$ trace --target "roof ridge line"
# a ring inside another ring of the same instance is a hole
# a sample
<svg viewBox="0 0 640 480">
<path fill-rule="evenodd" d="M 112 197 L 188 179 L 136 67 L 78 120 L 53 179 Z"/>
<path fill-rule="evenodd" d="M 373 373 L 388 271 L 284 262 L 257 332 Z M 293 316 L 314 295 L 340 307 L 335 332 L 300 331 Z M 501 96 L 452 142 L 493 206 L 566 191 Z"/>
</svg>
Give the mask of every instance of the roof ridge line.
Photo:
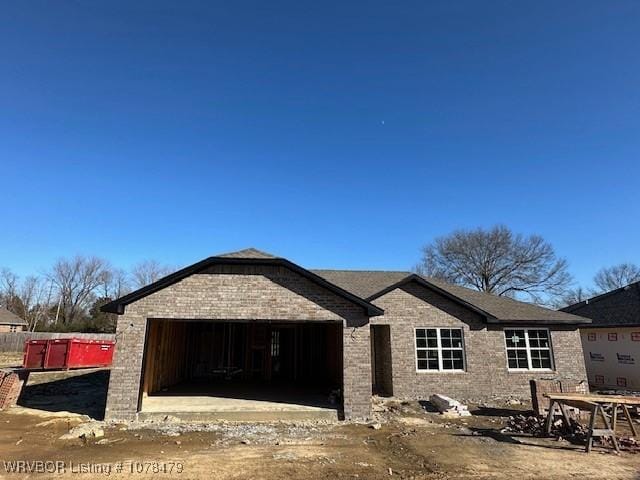
<svg viewBox="0 0 640 480">
<path fill-rule="evenodd" d="M 376 272 L 385 273 L 405 273 L 409 275 L 415 273 L 408 270 L 382 270 L 376 269 L 372 270 L 364 269 L 346 269 L 324 268 L 311 268 L 308 270 L 315 271 L 323 271 L 346 272 L 352 272 L 356 273 L 361 272 L 368 272 L 372 273 Z"/>
</svg>

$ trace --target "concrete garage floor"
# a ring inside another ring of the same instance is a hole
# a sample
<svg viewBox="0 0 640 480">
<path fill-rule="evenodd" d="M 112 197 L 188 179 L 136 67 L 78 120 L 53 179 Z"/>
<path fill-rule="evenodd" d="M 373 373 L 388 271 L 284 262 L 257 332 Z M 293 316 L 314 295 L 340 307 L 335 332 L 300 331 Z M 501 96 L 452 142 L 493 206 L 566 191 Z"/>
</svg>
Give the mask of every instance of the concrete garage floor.
<svg viewBox="0 0 640 480">
<path fill-rule="evenodd" d="M 141 418 L 149 418 L 165 415 L 170 415 L 186 420 L 213 420 L 220 419 L 229 420 L 268 421 L 276 419 L 293 419 L 336 420 L 339 416 L 339 406 L 330 404 L 327 392 L 288 385 L 272 385 L 241 382 L 195 382 L 176 385 L 164 391 L 155 393 L 143 398 L 141 413 Z"/>
</svg>

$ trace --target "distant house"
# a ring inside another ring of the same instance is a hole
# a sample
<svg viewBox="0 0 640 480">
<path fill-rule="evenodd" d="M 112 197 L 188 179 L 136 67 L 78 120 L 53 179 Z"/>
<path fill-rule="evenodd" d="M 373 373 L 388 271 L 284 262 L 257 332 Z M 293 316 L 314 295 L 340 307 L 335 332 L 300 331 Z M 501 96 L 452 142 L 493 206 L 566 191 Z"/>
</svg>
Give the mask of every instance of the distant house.
<svg viewBox="0 0 640 480">
<path fill-rule="evenodd" d="M 27 329 L 27 322 L 18 316 L 14 314 L 5 308 L 0 306 L 0 333 L 13 332 L 19 332 L 23 331 Z"/>
<path fill-rule="evenodd" d="M 592 324 L 585 328 L 580 329 L 589 383 L 597 387 L 636 390 L 640 390 L 640 281 L 564 308 L 563 311 L 592 319 Z"/>
</svg>

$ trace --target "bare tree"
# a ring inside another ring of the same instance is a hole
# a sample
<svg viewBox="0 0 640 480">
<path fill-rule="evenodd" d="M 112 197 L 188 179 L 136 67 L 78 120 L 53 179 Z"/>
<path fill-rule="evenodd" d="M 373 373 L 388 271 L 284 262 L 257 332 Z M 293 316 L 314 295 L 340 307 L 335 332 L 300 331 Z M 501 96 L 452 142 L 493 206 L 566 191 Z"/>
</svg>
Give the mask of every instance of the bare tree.
<svg viewBox="0 0 640 480">
<path fill-rule="evenodd" d="M 113 268 L 104 270 L 98 290 L 98 294 L 101 298 L 113 300 L 124 295 L 130 291 L 130 282 L 127 273 L 121 269 Z"/>
<path fill-rule="evenodd" d="M 50 296 L 47 294 L 50 289 L 46 282 L 42 277 L 34 276 L 29 276 L 22 280 L 14 273 L 5 267 L 0 273 L 0 303 L 15 314 L 25 320 L 28 324 L 28 329 L 32 331 L 38 323 L 43 322 L 48 313 Z"/>
<path fill-rule="evenodd" d="M 109 269 L 109 265 L 105 260 L 95 257 L 77 256 L 71 259 L 59 259 L 54 265 L 49 275 L 50 279 L 58 289 L 60 297 L 61 313 L 62 322 L 66 324 L 79 320 L 88 309 L 95 297 L 95 293 L 99 286 L 104 283 L 106 273 Z"/>
<path fill-rule="evenodd" d="M 27 321 L 30 331 L 34 331 L 37 325 L 44 322 L 47 316 L 49 310 L 50 294 L 49 296 L 50 287 L 42 277 L 32 276 L 27 276 L 21 284 L 20 295 L 23 309 L 23 313 L 22 317 Z"/>
<path fill-rule="evenodd" d="M 640 280 L 640 266 L 629 263 L 624 263 L 610 267 L 600 269 L 594 277 L 594 282 L 600 291 L 601 293 L 606 292 L 629 285 L 629 284 Z"/>
<path fill-rule="evenodd" d="M 20 314 L 16 312 L 17 307 L 16 303 L 18 296 L 18 289 L 19 279 L 17 275 L 8 268 L 3 268 L 0 271 L 0 304 L 17 315 Z"/>
<path fill-rule="evenodd" d="M 129 280 L 127 274 L 123 269 L 105 269 L 101 279 L 100 285 L 98 286 L 94 300 L 88 311 L 89 321 L 85 328 L 89 328 L 93 331 L 98 332 L 114 332 L 117 322 L 117 315 L 112 313 L 103 312 L 99 309 L 107 303 L 124 295 L 129 292 Z"/>
<path fill-rule="evenodd" d="M 135 288 L 140 288 L 152 283 L 169 274 L 176 270 L 174 268 L 161 264 L 154 260 L 145 260 L 135 265 L 131 272 L 132 280 Z"/>
<path fill-rule="evenodd" d="M 557 308 L 561 308 L 581 302 L 595 296 L 597 292 L 578 286 L 577 288 L 573 288 L 569 290 L 558 300 L 554 306 Z"/>
<path fill-rule="evenodd" d="M 42 328 L 66 328 L 72 324 L 74 328 L 92 331 L 112 331 L 116 322 L 116 315 L 101 312 L 100 308 L 106 303 L 123 296 L 130 291 L 132 282 L 128 273 L 121 269 L 114 268 L 105 260 L 95 257 L 76 256 L 57 260 L 45 277 L 31 276 L 22 279 L 10 270 L 6 268 L 0 270 L 0 303 L 29 323 L 29 329 Z M 164 266 L 154 261 L 147 261 L 140 264 L 134 269 L 133 278 L 136 285 L 143 285 L 154 281 L 172 271 L 170 267 Z M 59 316 L 62 325 L 58 327 L 50 324 Z"/>
<path fill-rule="evenodd" d="M 431 244 L 424 247 L 422 261 L 416 269 L 421 273 L 484 292 L 528 300 L 549 306 L 558 298 L 564 294 L 571 281 L 566 260 L 557 257 L 552 246 L 541 237 L 537 235 L 524 236 L 514 233 L 505 226 L 495 226 L 488 230 L 480 228 L 473 230 L 458 230 L 447 236 L 438 238 Z"/>
</svg>

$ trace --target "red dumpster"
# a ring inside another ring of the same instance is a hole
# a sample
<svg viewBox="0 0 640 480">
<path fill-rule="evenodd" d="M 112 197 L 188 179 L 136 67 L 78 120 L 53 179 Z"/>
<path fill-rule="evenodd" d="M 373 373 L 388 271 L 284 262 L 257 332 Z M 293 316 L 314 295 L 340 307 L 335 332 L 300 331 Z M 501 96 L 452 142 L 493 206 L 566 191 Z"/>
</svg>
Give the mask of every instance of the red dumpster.
<svg viewBox="0 0 640 480">
<path fill-rule="evenodd" d="M 104 367 L 111 365 L 115 348 L 115 341 L 109 340 L 95 340 L 76 338 L 66 339 L 32 340 L 25 342 L 23 367 L 31 369 L 62 369 Z"/>
</svg>

